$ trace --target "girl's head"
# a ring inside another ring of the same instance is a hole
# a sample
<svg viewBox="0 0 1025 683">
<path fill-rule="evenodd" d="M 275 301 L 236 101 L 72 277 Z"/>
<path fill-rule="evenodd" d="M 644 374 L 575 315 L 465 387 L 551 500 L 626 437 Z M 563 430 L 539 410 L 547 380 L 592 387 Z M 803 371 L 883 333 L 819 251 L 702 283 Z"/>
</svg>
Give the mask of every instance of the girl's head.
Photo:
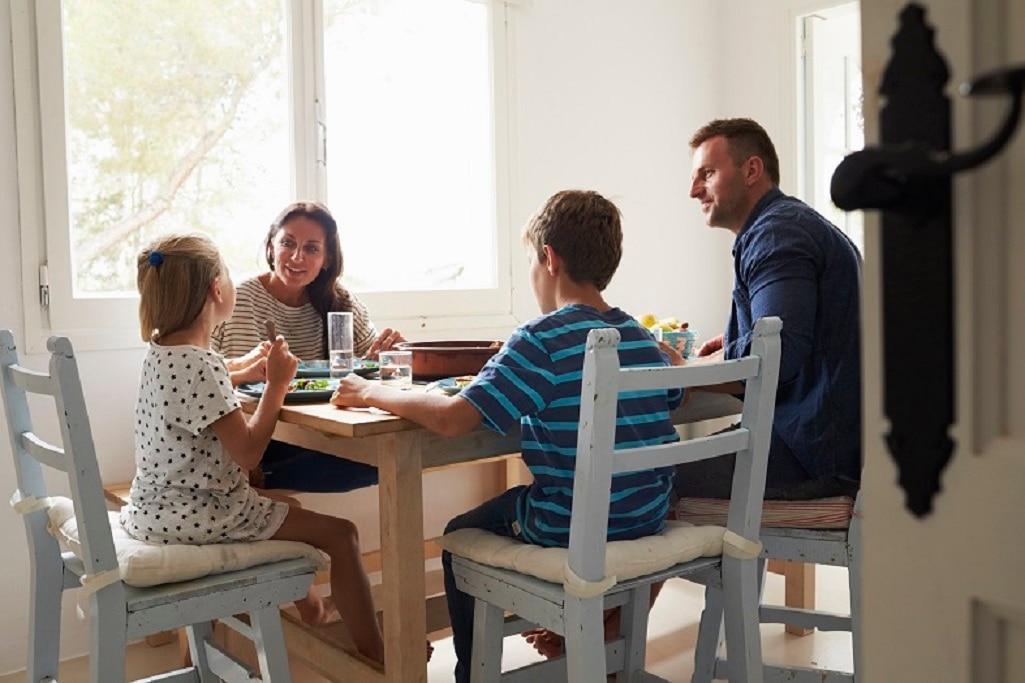
<svg viewBox="0 0 1025 683">
<path fill-rule="evenodd" d="M 137 260 L 137 284 L 140 295 L 139 317 L 142 340 L 149 341 L 189 327 L 203 311 L 215 281 L 222 277 L 228 283 L 227 270 L 215 245 L 207 236 L 199 234 L 165 236 L 157 239 L 140 251 Z"/>
<path fill-rule="evenodd" d="M 302 201 L 289 204 L 271 224 L 264 242 L 265 258 L 274 278 L 290 288 L 304 288 L 311 303 L 321 314 L 336 309 L 349 300 L 337 283 L 343 271 L 343 257 L 339 240 L 337 223 L 327 208 L 319 202 Z"/>
</svg>

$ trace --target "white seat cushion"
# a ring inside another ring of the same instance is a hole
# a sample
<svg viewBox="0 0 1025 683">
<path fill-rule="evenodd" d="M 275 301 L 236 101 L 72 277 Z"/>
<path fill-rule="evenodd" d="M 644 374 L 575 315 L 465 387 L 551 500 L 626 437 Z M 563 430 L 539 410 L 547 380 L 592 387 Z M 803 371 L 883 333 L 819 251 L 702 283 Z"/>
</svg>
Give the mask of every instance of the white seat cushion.
<svg viewBox="0 0 1025 683">
<path fill-rule="evenodd" d="M 243 569 L 257 565 L 294 558 L 308 558 L 323 569 L 327 563 L 320 551 L 305 543 L 276 540 L 200 545 L 168 545 L 139 541 L 129 536 L 119 523 L 117 512 L 109 512 L 108 515 L 122 580 L 128 585 L 143 587 L 189 580 L 212 574 L 223 573 Z M 72 501 L 64 497 L 53 497 L 48 511 L 49 519 L 48 530 L 62 545 L 81 559 L 82 555 L 77 522 Z"/>
<path fill-rule="evenodd" d="M 725 528 L 720 526 L 696 526 L 683 522 L 669 521 L 662 533 L 630 541 L 612 541 L 607 544 L 605 576 L 623 581 L 647 575 L 699 557 L 714 557 L 722 554 Z M 486 565 L 512 570 L 554 583 L 563 583 L 567 580 L 566 567 L 568 552 L 565 548 L 544 547 L 497 535 L 481 529 L 461 529 L 445 535 L 440 539 L 440 545 L 451 553 Z"/>
</svg>

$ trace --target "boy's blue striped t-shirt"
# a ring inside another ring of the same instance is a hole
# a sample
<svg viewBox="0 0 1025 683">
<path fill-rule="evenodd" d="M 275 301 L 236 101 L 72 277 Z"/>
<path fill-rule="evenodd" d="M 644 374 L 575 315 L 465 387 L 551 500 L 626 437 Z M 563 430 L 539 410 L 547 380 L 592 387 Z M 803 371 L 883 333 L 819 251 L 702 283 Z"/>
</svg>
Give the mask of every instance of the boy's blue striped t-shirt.
<svg viewBox="0 0 1025 683">
<path fill-rule="evenodd" d="M 572 304 L 520 326 L 497 355 L 488 362 L 475 381 L 460 393 L 480 411 L 485 425 L 503 434 L 520 422 L 522 458 L 535 478 L 518 502 L 518 520 L 525 540 L 542 546 L 568 546 L 580 403 L 581 380 L 587 336 L 590 329 L 614 327 L 620 332 L 619 358 L 622 368 L 667 365 L 667 361 L 649 332 L 617 307 L 602 313 L 589 306 Z M 673 473 L 672 467 L 625 473 L 613 476 L 608 534 L 609 540 L 625 540 L 660 532 L 667 514 Z M 669 418 L 670 410 L 680 405 L 681 390 L 636 392 L 620 395 L 617 412 L 616 448 L 674 442 L 680 440 Z"/>
</svg>

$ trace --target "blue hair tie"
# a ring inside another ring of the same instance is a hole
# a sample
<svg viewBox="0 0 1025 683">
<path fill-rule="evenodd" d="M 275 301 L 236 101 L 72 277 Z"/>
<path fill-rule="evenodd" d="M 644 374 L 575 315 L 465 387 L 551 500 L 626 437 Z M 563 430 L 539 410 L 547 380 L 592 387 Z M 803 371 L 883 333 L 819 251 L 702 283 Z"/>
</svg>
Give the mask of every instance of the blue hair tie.
<svg viewBox="0 0 1025 683">
<path fill-rule="evenodd" d="M 148 258 L 148 261 L 151 266 L 158 266 L 162 264 L 164 260 L 164 256 L 161 252 L 157 250 L 152 250 Z"/>
</svg>

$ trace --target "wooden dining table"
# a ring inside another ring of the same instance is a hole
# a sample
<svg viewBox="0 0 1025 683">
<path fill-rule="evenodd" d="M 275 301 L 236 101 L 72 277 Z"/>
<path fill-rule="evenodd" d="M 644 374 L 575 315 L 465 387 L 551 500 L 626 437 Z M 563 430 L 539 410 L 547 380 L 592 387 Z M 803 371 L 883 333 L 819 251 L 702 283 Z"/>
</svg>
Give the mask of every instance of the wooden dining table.
<svg viewBox="0 0 1025 683">
<path fill-rule="evenodd" d="M 279 414 L 274 439 L 375 466 L 379 474 L 380 555 L 381 585 L 377 592 L 377 608 L 382 611 L 385 659 L 383 668 L 352 651 L 334 647 L 327 662 L 322 648 L 315 648 L 308 640 L 317 637 L 316 631 L 291 619 L 284 623 L 291 657 L 306 661 L 313 669 L 335 681 L 387 681 L 393 683 L 427 683 L 425 640 L 428 628 L 425 580 L 425 549 L 423 507 L 423 471 L 520 452 L 520 431 L 514 428 L 505 436 L 483 427 L 457 437 L 442 437 L 410 421 L 375 410 L 339 408 L 325 403 L 309 404 L 286 404 Z M 741 403 L 729 395 L 695 392 L 690 402 L 673 413 L 674 424 L 685 424 L 737 414 Z M 252 413 L 258 403 L 246 400 L 242 409 Z"/>
</svg>

